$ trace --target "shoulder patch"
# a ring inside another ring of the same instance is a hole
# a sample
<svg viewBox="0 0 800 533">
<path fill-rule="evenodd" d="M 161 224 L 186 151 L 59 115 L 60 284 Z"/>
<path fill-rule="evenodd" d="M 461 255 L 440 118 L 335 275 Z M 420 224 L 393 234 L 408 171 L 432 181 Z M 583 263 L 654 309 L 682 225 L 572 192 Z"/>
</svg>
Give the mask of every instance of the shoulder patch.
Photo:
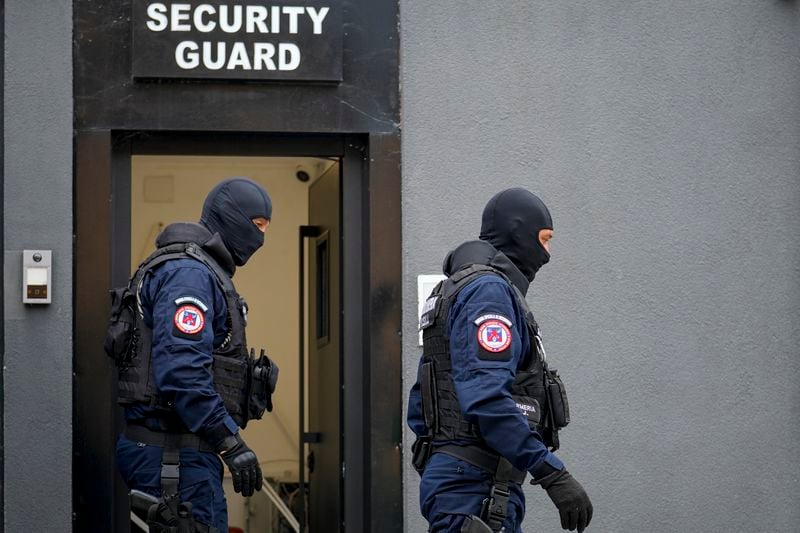
<svg viewBox="0 0 800 533">
<path fill-rule="evenodd" d="M 512 336 L 510 328 L 505 322 L 499 319 L 488 319 L 480 323 L 477 334 L 479 346 L 484 350 L 493 354 L 505 351 L 511 346 Z"/>
<path fill-rule="evenodd" d="M 202 309 L 203 312 L 207 312 L 208 308 L 201 300 L 195 297 L 189 296 L 183 296 L 178 298 L 174 301 L 175 305 L 180 306 L 183 304 L 192 304 Z"/>
<path fill-rule="evenodd" d="M 202 310 L 196 305 L 189 304 L 178 307 L 173 320 L 175 328 L 175 333 L 179 336 L 193 338 L 200 334 L 204 328 L 205 324 L 205 318 Z"/>
<path fill-rule="evenodd" d="M 512 325 L 512 321 L 502 315 L 496 314 L 486 314 L 477 318 L 474 322 L 475 326 L 479 326 L 483 323 L 489 320 L 498 320 L 506 324 L 506 326 L 511 327 Z"/>
</svg>

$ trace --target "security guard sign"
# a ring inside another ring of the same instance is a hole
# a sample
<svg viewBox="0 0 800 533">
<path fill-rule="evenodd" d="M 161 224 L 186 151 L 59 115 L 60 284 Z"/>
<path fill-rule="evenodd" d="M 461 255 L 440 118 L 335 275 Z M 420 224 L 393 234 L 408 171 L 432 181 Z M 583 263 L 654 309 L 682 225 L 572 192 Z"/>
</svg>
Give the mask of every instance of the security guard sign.
<svg viewBox="0 0 800 533">
<path fill-rule="evenodd" d="M 212 79 L 336 81 L 342 80 L 342 40 L 341 3 L 316 0 L 297 2 L 289 0 L 243 0 L 177 1 L 132 0 L 132 21 L 133 27 L 132 66 L 134 78 L 189 78 Z"/>
</svg>

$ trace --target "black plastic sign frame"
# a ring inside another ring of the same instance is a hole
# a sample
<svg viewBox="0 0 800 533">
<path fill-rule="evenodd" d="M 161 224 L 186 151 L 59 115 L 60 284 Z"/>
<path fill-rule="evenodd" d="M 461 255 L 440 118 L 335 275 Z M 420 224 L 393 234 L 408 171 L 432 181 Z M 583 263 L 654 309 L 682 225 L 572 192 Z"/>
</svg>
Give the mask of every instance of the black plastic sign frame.
<svg viewBox="0 0 800 533">
<path fill-rule="evenodd" d="M 181 1 L 167 0 L 132 0 L 132 73 L 134 78 L 258 80 L 337 82 L 342 81 L 342 24 L 341 3 L 333 1 L 236 0 Z"/>
</svg>

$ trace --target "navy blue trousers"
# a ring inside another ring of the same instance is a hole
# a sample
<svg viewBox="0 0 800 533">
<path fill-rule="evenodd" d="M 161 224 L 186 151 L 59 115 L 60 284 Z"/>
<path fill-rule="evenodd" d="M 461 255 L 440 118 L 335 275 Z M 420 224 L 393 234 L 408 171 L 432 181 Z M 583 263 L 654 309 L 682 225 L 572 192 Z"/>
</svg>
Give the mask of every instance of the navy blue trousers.
<svg viewBox="0 0 800 533">
<path fill-rule="evenodd" d="M 181 501 L 191 501 L 193 515 L 196 521 L 218 528 L 221 533 L 227 533 L 227 505 L 222 485 L 223 471 L 222 462 L 216 454 L 208 452 L 201 452 L 195 449 L 180 449 L 180 471 L 179 490 Z M 117 441 L 116 456 L 117 466 L 128 487 L 159 497 L 161 493 L 160 474 L 161 470 L 162 448 L 132 441 L 121 435 Z"/>
<path fill-rule="evenodd" d="M 420 486 L 420 504 L 422 514 L 429 523 L 431 533 L 458 533 L 466 517 L 470 515 L 480 516 L 484 499 L 488 497 L 492 485 L 491 476 L 473 465 L 442 453 L 437 453 L 432 455 L 423 473 Z M 525 511 L 524 495 L 519 484 L 512 483 L 510 489 L 511 494 L 508 505 L 508 513 L 504 523 L 505 531 L 509 533 L 521 533 L 521 524 Z"/>
</svg>

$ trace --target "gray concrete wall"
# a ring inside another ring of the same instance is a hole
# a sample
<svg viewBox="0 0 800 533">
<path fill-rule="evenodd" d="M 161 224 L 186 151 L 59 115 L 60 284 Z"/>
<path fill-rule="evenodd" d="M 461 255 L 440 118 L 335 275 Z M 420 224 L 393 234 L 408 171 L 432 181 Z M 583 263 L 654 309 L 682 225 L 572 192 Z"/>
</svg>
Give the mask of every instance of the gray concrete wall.
<svg viewBox="0 0 800 533">
<path fill-rule="evenodd" d="M 72 1 L 63 0 L 7 0 L 5 4 L 4 185 L 4 291 L 5 335 L 4 388 L 4 521 L 5 531 L 71 531 L 72 374 L 72 148 Z M 21 302 L 21 251 L 32 247 L 53 250 L 53 303 L 48 306 L 23 306 Z"/>
<path fill-rule="evenodd" d="M 416 347 L 416 274 L 438 272 L 445 251 L 478 233 L 482 205 L 498 189 L 522 184 L 543 196 L 556 220 L 553 257 L 533 285 L 528 297 L 542 326 L 549 354 L 569 386 L 573 422 L 563 433 L 562 457 L 593 498 L 596 515 L 590 532 L 796 531 L 800 520 L 800 393 L 798 359 L 800 303 L 800 44 L 800 10 L 797 2 L 774 0 L 556 2 L 516 0 L 482 2 L 401 0 L 404 262 L 404 389 L 413 383 L 420 348 Z M 558 515 L 542 490 L 529 486 L 525 531 L 559 531 Z M 418 509 L 417 476 L 405 463 L 406 531 L 426 530 Z"/>
</svg>

